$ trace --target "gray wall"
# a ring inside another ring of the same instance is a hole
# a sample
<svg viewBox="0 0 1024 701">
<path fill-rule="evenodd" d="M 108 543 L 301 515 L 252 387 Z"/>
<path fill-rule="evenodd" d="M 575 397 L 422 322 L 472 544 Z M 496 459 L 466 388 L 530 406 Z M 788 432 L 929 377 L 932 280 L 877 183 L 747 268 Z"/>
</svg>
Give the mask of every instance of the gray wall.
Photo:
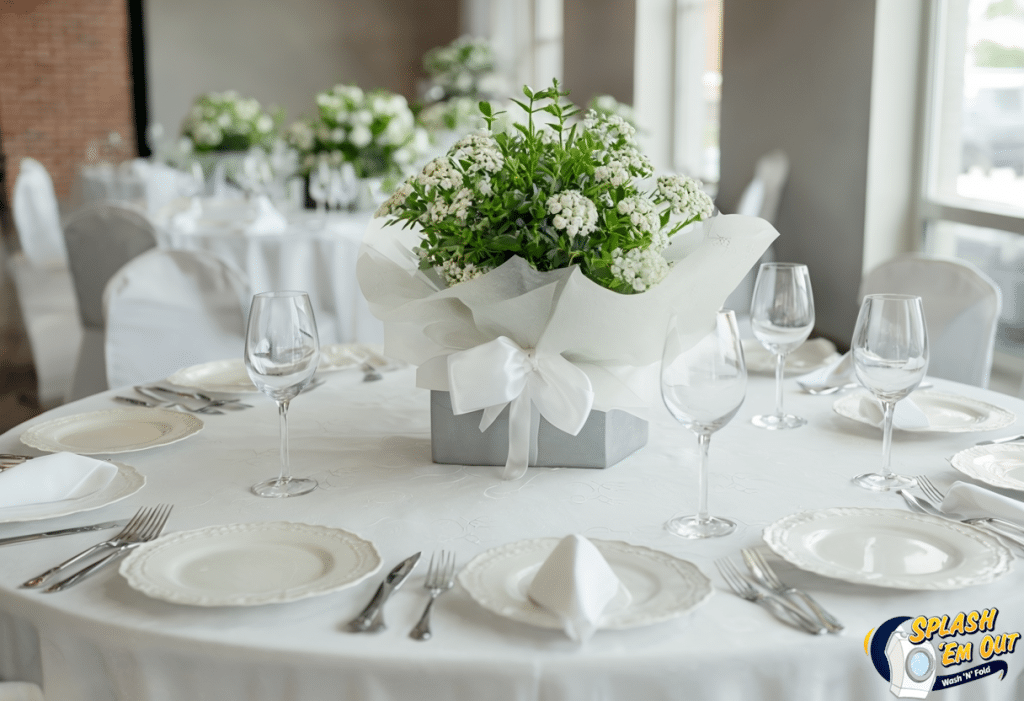
<svg viewBox="0 0 1024 701">
<path fill-rule="evenodd" d="M 459 0 L 293 0 L 277 3 L 254 0 L 144 0 L 150 121 L 162 124 L 168 133 L 176 133 L 194 97 L 202 92 L 232 88 L 265 104 L 283 106 L 290 120 L 314 111 L 313 95 L 338 83 L 355 83 L 366 89 L 381 87 L 415 98 L 417 81 L 422 77 L 421 57 L 430 48 L 450 42 L 460 33 Z"/>
<path fill-rule="evenodd" d="M 808 264 L 816 299 L 817 333 L 847 347 L 855 323 L 863 257 L 875 6 L 875 0 L 728 0 L 724 3 L 721 147 L 721 178 L 718 202 L 723 211 L 733 211 L 760 155 L 777 147 L 786 151 L 790 159 L 790 173 L 777 218 L 776 259 Z"/>
</svg>

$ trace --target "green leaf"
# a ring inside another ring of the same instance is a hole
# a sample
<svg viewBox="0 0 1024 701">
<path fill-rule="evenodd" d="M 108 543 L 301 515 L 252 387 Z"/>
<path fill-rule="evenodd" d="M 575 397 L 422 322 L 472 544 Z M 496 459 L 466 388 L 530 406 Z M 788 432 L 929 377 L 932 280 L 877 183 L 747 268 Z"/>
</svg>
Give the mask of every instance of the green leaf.
<svg viewBox="0 0 1024 701">
<path fill-rule="evenodd" d="M 480 101 L 478 104 L 479 111 L 485 116 L 489 117 L 493 116 L 492 113 L 492 108 L 489 102 L 485 101 Z"/>
</svg>

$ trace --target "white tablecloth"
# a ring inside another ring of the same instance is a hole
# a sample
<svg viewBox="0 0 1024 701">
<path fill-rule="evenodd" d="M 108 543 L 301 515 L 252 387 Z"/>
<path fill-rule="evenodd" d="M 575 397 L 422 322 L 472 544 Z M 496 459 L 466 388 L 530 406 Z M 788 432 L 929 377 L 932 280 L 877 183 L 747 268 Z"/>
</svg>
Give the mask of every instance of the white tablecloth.
<svg viewBox="0 0 1024 701">
<path fill-rule="evenodd" d="M 121 503 L 49 522 L 0 525 L 0 537 L 126 516 L 142 505 L 176 504 L 167 529 L 176 531 L 232 522 L 295 521 L 345 528 L 375 542 L 384 559 L 384 571 L 350 589 L 299 602 L 250 608 L 191 608 L 148 599 L 111 569 L 59 595 L 18 589 L 17 584 L 97 540 L 88 534 L 4 547 L 0 561 L 0 676 L 41 682 L 48 700 L 292 701 L 432 699 L 481 700 L 697 699 L 794 701 L 891 698 L 886 684 L 865 653 L 865 636 L 891 616 L 944 615 L 997 606 L 996 632 L 1024 631 L 1024 594 L 1019 567 L 995 583 L 949 592 L 902 591 L 835 582 L 779 563 L 783 578 L 810 591 L 848 626 L 843 635 L 814 637 L 781 624 L 760 608 L 725 591 L 713 561 L 759 543 L 764 526 L 795 511 L 840 506 L 906 508 L 897 494 L 867 492 L 850 484 L 851 476 L 880 465 L 880 431 L 834 414 L 831 397 L 804 396 L 788 380 L 786 408 L 809 418 L 808 426 L 788 433 L 754 429 L 749 417 L 773 406 L 773 379 L 752 376 L 745 405 L 711 443 L 711 511 L 739 521 L 735 534 L 703 543 L 677 539 L 662 528 L 668 517 L 695 510 L 697 453 L 694 438 L 659 410 L 646 448 L 607 470 L 532 468 L 522 481 L 502 482 L 499 468 L 441 465 L 430 462 L 428 393 L 414 388 L 412 369 L 389 373 L 378 383 L 361 383 L 359 373 L 337 373 L 324 386 L 293 401 L 291 413 L 293 472 L 316 477 L 322 487 L 309 495 L 281 501 L 255 498 L 247 488 L 277 469 L 277 415 L 271 401 L 255 395 L 253 410 L 204 417 L 205 429 L 184 441 L 119 457 L 147 476 L 147 486 Z M 363 607 L 386 571 L 416 550 L 453 549 L 461 565 L 489 548 L 526 538 L 562 536 L 572 533 L 648 546 L 694 562 L 716 583 L 711 600 L 682 618 L 632 631 L 600 631 L 581 650 L 557 631 L 535 629 L 488 613 L 457 586 L 434 606 L 434 639 L 422 644 L 406 637 L 424 605 L 423 564 L 385 610 L 389 628 L 376 636 L 344 633 L 343 624 Z M 894 468 L 908 474 L 928 474 L 943 488 L 959 476 L 945 459 L 987 434 L 897 433 L 893 449 Z M 1024 696 L 1024 655 L 1004 654 L 1010 673 L 943 691 L 942 699 L 1018 699 Z M 1024 426 L 1024 400 L 936 379 L 936 388 L 997 403 L 1021 417 L 998 435 L 1018 434 Z M 88 410 L 114 407 L 108 392 L 53 410 L 31 423 Z M 25 425 L 0 436 L 0 452 L 27 452 L 17 439 Z"/>
<path fill-rule="evenodd" d="M 203 251 L 217 255 L 247 275 L 253 293 L 289 289 L 309 292 L 322 343 L 364 342 L 377 343 L 383 342 L 383 325 L 370 312 L 356 279 L 356 263 L 363 235 L 373 212 L 331 213 L 324 221 L 314 212 L 288 212 L 289 229 L 281 234 L 253 234 L 245 232 L 247 212 L 243 202 L 206 200 L 203 213 L 194 230 L 187 231 L 173 225 L 172 215 L 186 205 L 183 201 L 163 209 L 156 219 L 159 246 L 170 249 Z"/>
</svg>

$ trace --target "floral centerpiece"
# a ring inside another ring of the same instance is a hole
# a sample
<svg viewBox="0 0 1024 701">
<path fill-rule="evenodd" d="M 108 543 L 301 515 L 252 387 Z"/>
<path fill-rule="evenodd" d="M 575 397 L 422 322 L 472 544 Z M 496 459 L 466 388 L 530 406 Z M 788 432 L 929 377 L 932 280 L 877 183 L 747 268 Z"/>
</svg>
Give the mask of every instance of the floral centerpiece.
<svg viewBox="0 0 1024 701">
<path fill-rule="evenodd" d="M 635 111 L 632 105 L 620 102 L 610 95 L 603 94 L 592 97 L 587 106 L 588 110 L 591 110 L 601 114 L 616 115 L 620 117 L 636 129 L 638 125 Z"/>
<path fill-rule="evenodd" d="M 330 90 L 319 93 L 316 97 L 318 113 L 315 118 L 295 122 L 288 130 L 286 141 L 300 152 L 300 169 L 306 175 L 323 163 L 334 168 L 350 162 L 358 178 L 402 177 L 426 147 L 427 134 L 415 125 L 415 119 L 404 97 L 381 90 L 366 92 L 354 85 L 338 85 Z"/>
<path fill-rule="evenodd" d="M 765 221 L 748 217 L 718 217 L 706 232 L 714 207 L 696 180 L 676 175 L 659 176 L 648 191 L 637 183 L 654 175 L 650 162 L 636 147 L 633 128 L 618 116 L 589 112 L 581 123 L 569 124 L 577 110 L 562 102 L 557 83 L 537 93 L 524 87 L 525 101 L 515 101 L 528 117 L 510 132 L 470 134 L 407 180 L 379 210 L 367 233 L 358 267 L 360 283 L 374 313 L 385 322 L 386 352 L 418 366 L 418 386 L 449 393 L 454 415 L 481 411 L 480 431 L 488 428 L 509 405 L 506 479 L 521 476 L 533 458 L 532 411 L 564 433 L 575 437 L 595 413 L 617 409 L 642 417 L 656 400 L 657 370 L 669 318 L 698 337 L 709 329 L 723 301 L 778 233 Z M 479 107 L 489 127 L 496 116 L 485 101 Z M 535 114 L 551 117 L 539 127 Z"/>
<path fill-rule="evenodd" d="M 252 98 L 245 98 L 230 89 L 224 92 L 210 92 L 197 97 L 183 123 L 181 134 L 191 140 L 194 151 L 198 153 L 232 151 L 244 151 L 253 146 L 267 146 L 273 141 L 276 129 L 275 119 L 263 109 L 258 101 Z"/>
<path fill-rule="evenodd" d="M 431 101 L 457 97 L 488 98 L 501 97 L 506 91 L 505 81 L 496 71 L 497 63 L 492 47 L 486 39 L 462 36 L 448 45 L 432 49 L 424 55 L 424 67 L 430 78 L 432 90 L 427 92 Z"/>
</svg>

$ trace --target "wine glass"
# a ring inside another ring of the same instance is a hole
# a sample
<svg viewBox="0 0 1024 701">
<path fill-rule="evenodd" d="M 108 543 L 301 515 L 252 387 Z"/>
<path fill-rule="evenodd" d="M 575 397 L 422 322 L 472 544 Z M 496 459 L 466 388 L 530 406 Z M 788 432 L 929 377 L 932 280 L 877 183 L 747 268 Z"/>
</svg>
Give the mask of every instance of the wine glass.
<svg viewBox="0 0 1024 701">
<path fill-rule="evenodd" d="M 893 474 L 890 465 L 891 439 L 893 416 L 896 403 L 907 396 L 920 384 L 927 370 L 929 356 L 927 331 L 921 298 L 916 296 L 889 294 L 877 294 L 864 297 L 857 320 L 851 345 L 856 378 L 881 402 L 883 410 L 883 463 L 881 473 L 865 473 L 854 478 L 854 484 L 878 492 L 912 487 L 917 483 L 914 478 Z"/>
<path fill-rule="evenodd" d="M 770 430 L 797 428 L 806 424 L 806 419 L 785 413 L 783 407 L 783 380 L 786 355 L 801 345 L 808 337 L 814 326 L 815 320 L 814 302 L 808 270 L 804 264 L 784 263 L 764 263 L 759 266 L 751 304 L 751 328 L 756 339 L 770 352 L 776 356 L 776 406 L 774 414 L 753 416 L 752 423 L 756 426 Z"/>
<path fill-rule="evenodd" d="M 260 497 L 288 497 L 308 493 L 318 486 L 314 479 L 292 477 L 290 473 L 287 414 L 290 402 L 311 380 L 317 368 L 320 354 L 317 330 L 310 301 L 307 293 L 294 291 L 257 293 L 253 298 L 249 314 L 245 348 L 245 363 L 249 376 L 259 390 L 277 402 L 280 418 L 280 454 L 281 468 L 279 476 L 268 479 L 253 486 L 252 491 Z"/>
<path fill-rule="evenodd" d="M 708 492 L 708 451 L 711 434 L 725 426 L 737 412 L 745 397 L 747 373 L 734 312 L 726 310 L 717 313 L 714 330 L 692 345 L 692 340 L 673 318 L 669 325 L 663 355 L 661 371 L 661 389 L 663 401 L 671 414 L 678 422 L 696 434 L 700 451 L 699 506 L 697 515 L 673 518 L 665 524 L 667 530 L 679 536 L 692 539 L 723 536 L 735 530 L 735 522 L 709 515 L 707 506 Z"/>
</svg>

